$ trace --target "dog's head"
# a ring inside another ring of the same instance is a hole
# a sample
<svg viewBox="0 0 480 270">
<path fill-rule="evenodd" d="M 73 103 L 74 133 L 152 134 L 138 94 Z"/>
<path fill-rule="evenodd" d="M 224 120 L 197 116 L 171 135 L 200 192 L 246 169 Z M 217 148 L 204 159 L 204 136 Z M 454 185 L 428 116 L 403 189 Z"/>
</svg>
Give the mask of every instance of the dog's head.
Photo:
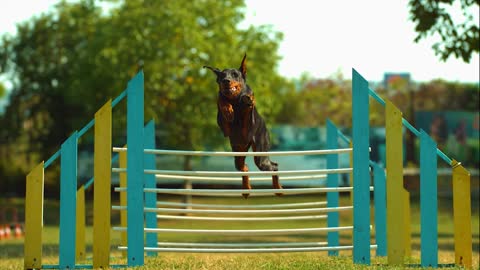
<svg viewBox="0 0 480 270">
<path fill-rule="evenodd" d="M 246 87 L 246 53 L 243 58 L 239 69 L 225 69 L 222 71 L 217 68 L 213 68 L 208 66 L 203 66 L 211 70 L 215 73 L 217 77 L 216 81 L 219 86 L 219 90 L 222 95 L 231 100 L 236 99 L 244 88 Z"/>
</svg>

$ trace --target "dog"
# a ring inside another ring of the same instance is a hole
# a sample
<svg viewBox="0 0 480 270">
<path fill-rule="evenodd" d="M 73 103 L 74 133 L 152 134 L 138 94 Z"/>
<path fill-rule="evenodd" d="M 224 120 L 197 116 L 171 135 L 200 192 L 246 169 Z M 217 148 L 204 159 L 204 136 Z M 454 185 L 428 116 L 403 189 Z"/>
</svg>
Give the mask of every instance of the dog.
<svg viewBox="0 0 480 270">
<path fill-rule="evenodd" d="M 230 68 L 222 70 L 208 66 L 203 66 L 216 74 L 216 81 L 219 87 L 217 103 L 217 123 L 225 137 L 229 138 L 232 151 L 237 152 L 247 152 L 251 146 L 254 152 L 266 152 L 270 150 L 270 141 L 269 134 L 264 120 L 256 110 L 254 94 L 252 89 L 246 83 L 246 53 L 243 58 L 239 69 Z M 255 165 L 262 171 L 278 171 L 278 164 L 271 161 L 268 156 L 254 156 Z M 235 166 L 238 171 L 248 172 L 248 168 L 245 162 L 246 156 L 235 156 Z M 272 184 L 275 189 L 283 189 L 280 184 L 278 175 L 272 175 Z M 251 186 L 248 176 L 242 176 L 242 188 L 250 190 Z M 243 193 L 243 197 L 248 199 L 249 193 Z M 283 193 L 274 193 L 279 197 Z"/>
</svg>

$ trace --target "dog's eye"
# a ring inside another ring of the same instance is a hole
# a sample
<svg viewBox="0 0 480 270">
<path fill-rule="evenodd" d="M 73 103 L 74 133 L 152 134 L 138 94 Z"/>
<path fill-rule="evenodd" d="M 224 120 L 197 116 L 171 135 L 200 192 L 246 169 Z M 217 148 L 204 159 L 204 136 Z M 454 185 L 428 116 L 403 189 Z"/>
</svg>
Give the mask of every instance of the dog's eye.
<svg viewBox="0 0 480 270">
<path fill-rule="evenodd" d="M 233 77 L 238 78 L 238 73 L 235 72 L 231 75 L 233 75 Z"/>
</svg>

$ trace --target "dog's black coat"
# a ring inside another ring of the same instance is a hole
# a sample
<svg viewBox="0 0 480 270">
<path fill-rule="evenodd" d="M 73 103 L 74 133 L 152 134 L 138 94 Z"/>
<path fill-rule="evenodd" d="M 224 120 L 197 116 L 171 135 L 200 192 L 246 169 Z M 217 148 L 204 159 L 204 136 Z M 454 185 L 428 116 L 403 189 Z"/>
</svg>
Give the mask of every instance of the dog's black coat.
<svg viewBox="0 0 480 270">
<path fill-rule="evenodd" d="M 268 131 L 265 122 L 256 109 L 253 90 L 246 83 L 246 70 L 245 55 L 239 69 L 225 69 L 222 71 L 216 68 L 203 66 L 210 69 L 217 75 L 217 82 L 219 89 L 217 104 L 218 109 L 217 116 L 217 122 L 225 137 L 228 137 L 233 151 L 238 152 L 247 152 L 251 146 L 254 152 L 266 152 L 270 150 L 270 140 Z M 271 161 L 268 156 L 254 156 L 255 165 L 262 171 L 278 171 L 278 164 Z M 245 163 L 245 157 L 239 156 L 235 158 L 235 166 L 238 171 L 249 171 Z M 277 175 L 272 175 L 273 187 L 281 189 Z M 243 188 L 251 189 L 248 176 L 243 176 Z M 247 197 L 248 193 L 243 195 Z"/>
</svg>

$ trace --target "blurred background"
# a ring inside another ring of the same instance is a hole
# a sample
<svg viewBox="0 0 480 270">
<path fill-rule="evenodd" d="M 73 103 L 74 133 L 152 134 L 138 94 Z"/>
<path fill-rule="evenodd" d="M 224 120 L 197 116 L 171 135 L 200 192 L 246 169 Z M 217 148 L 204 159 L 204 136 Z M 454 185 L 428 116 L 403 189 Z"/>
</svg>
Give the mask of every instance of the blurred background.
<svg viewBox="0 0 480 270">
<path fill-rule="evenodd" d="M 334 1 L 327 4 L 319 1 L 190 0 L 186 1 L 110 0 L 50 1 L 8 1 L 2 4 L 0 17 L 0 198 L 24 197 L 25 191 L 25 175 L 37 164 L 54 154 L 69 134 L 88 123 L 100 106 L 123 91 L 129 79 L 142 68 L 145 74 L 145 120 L 155 119 L 157 148 L 205 150 L 228 150 L 228 143 L 216 125 L 216 106 L 217 88 L 214 77 L 201 66 L 208 65 L 223 68 L 239 66 L 243 53 L 247 53 L 248 84 L 255 90 L 259 113 L 266 119 L 271 131 L 273 150 L 325 149 L 325 122 L 328 117 L 348 136 L 351 128 L 351 67 L 355 68 L 370 81 L 370 85 L 380 96 L 392 100 L 411 124 L 428 132 L 448 156 L 462 162 L 472 173 L 472 190 L 478 194 L 479 136 L 479 1 L 458 0 L 442 1 Z M 371 159 L 385 164 L 384 108 L 371 101 Z M 198 160 L 187 158 L 159 160 L 163 168 L 234 170 L 232 160 Z M 93 131 L 81 138 L 79 149 L 79 184 L 86 181 L 93 175 Z M 412 175 L 412 188 L 419 184 L 415 169 L 418 164 L 418 142 L 405 131 L 405 159 L 406 175 Z M 122 146 L 125 142 L 125 104 L 114 109 L 114 146 Z M 323 158 L 291 158 L 279 161 L 282 169 L 326 166 Z M 59 198 L 58 170 L 49 168 L 46 172 L 45 197 Z M 440 184 L 446 193 L 451 189 L 451 181 L 447 179 Z M 348 156 L 340 161 L 347 166 Z M 450 167 L 439 160 L 439 166 Z"/>
</svg>

